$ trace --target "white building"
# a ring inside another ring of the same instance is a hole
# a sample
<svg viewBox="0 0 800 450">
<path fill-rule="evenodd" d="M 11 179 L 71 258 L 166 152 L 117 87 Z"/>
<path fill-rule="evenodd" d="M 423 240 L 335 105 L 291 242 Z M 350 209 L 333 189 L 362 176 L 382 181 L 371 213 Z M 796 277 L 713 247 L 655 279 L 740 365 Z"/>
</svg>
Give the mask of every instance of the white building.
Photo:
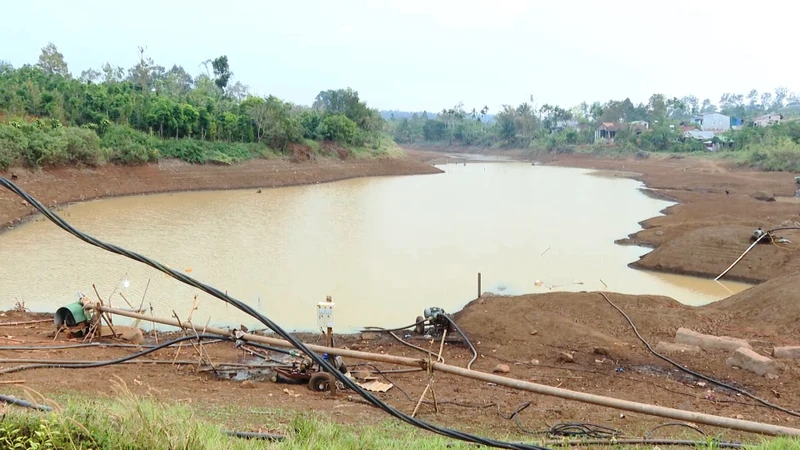
<svg viewBox="0 0 800 450">
<path fill-rule="evenodd" d="M 754 119 L 754 125 L 756 126 L 765 127 L 779 123 L 783 120 L 783 116 L 780 114 L 767 114 Z"/>
<path fill-rule="evenodd" d="M 718 113 L 704 113 L 694 118 L 693 122 L 697 124 L 703 131 L 724 132 L 731 129 L 731 117 Z"/>
</svg>

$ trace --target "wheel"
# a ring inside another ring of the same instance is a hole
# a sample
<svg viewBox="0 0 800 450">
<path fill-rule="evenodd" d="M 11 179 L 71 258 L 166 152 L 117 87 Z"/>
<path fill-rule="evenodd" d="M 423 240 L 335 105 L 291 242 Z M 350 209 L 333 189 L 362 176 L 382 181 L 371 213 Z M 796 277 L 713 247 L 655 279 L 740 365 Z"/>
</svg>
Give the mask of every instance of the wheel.
<svg viewBox="0 0 800 450">
<path fill-rule="evenodd" d="M 332 380 L 330 375 L 324 372 L 318 372 L 311 376 L 308 385 L 309 389 L 315 392 L 322 392 L 326 391 L 330 389 L 330 385 Z"/>
<path fill-rule="evenodd" d="M 415 321 L 416 325 L 415 326 L 415 331 L 417 334 L 424 335 L 425 329 L 424 330 L 425 327 L 424 323 L 420 323 L 426 320 L 421 316 L 417 316 L 417 317 Z"/>
</svg>

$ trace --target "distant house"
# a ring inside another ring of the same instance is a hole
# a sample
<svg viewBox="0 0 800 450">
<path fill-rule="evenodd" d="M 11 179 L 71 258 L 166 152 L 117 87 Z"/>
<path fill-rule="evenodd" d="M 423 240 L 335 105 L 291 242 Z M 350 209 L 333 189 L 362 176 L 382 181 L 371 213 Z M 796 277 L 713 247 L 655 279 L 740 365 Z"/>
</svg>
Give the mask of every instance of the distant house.
<svg viewBox="0 0 800 450">
<path fill-rule="evenodd" d="M 714 132 L 710 131 L 703 131 L 695 129 L 691 130 L 688 130 L 683 133 L 684 138 L 694 139 L 702 142 L 708 151 L 715 151 L 719 149 L 720 144 L 716 144 L 714 140 L 716 136 Z"/>
<path fill-rule="evenodd" d="M 594 141 L 598 142 L 605 141 L 603 142 L 613 143 L 616 136 L 617 132 L 621 129 L 619 124 L 608 122 L 604 122 L 595 130 L 595 134 Z"/>
<path fill-rule="evenodd" d="M 753 124 L 756 126 L 765 127 L 777 124 L 781 122 L 784 118 L 782 114 L 767 114 L 754 119 Z"/>
<path fill-rule="evenodd" d="M 680 127 L 680 131 L 686 138 L 686 132 L 694 130 L 699 130 L 696 126 L 692 125 L 687 125 L 681 124 Z"/>
<path fill-rule="evenodd" d="M 629 123 L 621 123 L 603 122 L 595 131 L 595 142 L 603 141 L 609 143 L 613 143 L 618 132 L 622 130 L 626 130 L 638 135 L 648 130 L 649 128 L 649 123 L 645 121 L 633 121 Z"/>
<path fill-rule="evenodd" d="M 555 133 L 559 133 L 565 130 L 571 129 L 574 130 L 578 130 L 580 125 L 579 121 L 575 120 L 559 120 L 555 122 L 555 125 L 550 130 Z"/>
<path fill-rule="evenodd" d="M 716 136 L 714 132 L 708 131 L 703 131 L 695 129 L 694 130 L 690 130 L 683 133 L 684 138 L 691 138 L 705 141 L 708 140 L 712 140 Z"/>
<path fill-rule="evenodd" d="M 726 115 L 718 113 L 705 113 L 694 117 L 692 122 L 698 125 L 700 129 L 704 131 L 721 132 L 727 131 L 731 129 L 731 118 Z"/>
<path fill-rule="evenodd" d="M 742 128 L 744 124 L 744 120 L 740 118 L 732 117 L 731 118 L 730 122 L 731 126 L 731 129 L 738 130 Z"/>
</svg>

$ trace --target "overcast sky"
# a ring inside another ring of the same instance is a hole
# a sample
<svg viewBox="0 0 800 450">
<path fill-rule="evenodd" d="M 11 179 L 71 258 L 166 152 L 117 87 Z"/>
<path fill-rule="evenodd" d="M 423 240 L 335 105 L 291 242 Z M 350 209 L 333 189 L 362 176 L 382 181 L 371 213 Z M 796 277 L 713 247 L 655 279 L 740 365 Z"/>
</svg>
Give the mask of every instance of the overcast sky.
<svg viewBox="0 0 800 450">
<path fill-rule="evenodd" d="M 726 0 L 615 1 L 581 0 L 543 2 L 518 0 L 334 0 L 280 1 L 264 0 L 192 1 L 29 0 L 3 2 L 0 32 L 0 57 L 16 66 L 36 62 L 41 48 L 51 40 L 61 50 L 74 76 L 88 68 L 98 69 L 105 61 L 128 68 L 137 62 L 137 46 L 147 46 L 146 54 L 168 69 L 174 62 L 194 74 L 199 73 L 201 61 L 227 54 L 234 76 L 258 94 L 273 94 L 295 103 L 310 104 L 320 90 L 352 86 L 373 108 L 438 111 L 462 101 L 468 109 L 488 105 L 493 113 L 504 103 L 518 104 L 533 95 L 537 105 L 548 103 L 569 107 L 587 101 L 631 98 L 635 102 L 646 101 L 654 91 L 677 97 L 690 94 L 717 102 L 723 92 L 747 93 L 750 89 L 769 90 L 781 85 L 800 92 L 800 60 L 796 53 L 796 18 L 800 16 L 800 3 L 784 0 L 761 2 Z"/>
</svg>

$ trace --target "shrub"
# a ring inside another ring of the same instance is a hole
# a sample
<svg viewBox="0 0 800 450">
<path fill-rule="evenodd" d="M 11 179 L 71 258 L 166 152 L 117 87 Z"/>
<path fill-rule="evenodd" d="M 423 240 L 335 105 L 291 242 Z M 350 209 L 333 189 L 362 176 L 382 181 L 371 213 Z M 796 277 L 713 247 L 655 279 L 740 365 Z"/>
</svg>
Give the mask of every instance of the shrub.
<svg viewBox="0 0 800 450">
<path fill-rule="evenodd" d="M 86 129 L 72 127 L 60 128 L 55 129 L 62 143 L 66 146 L 65 151 L 68 163 L 75 164 L 84 164 L 94 166 L 101 164 L 107 160 L 107 153 L 101 148 L 100 139 L 94 131 Z"/>
<path fill-rule="evenodd" d="M 0 124 L 0 170 L 5 170 L 17 161 L 25 151 L 28 145 L 28 140 L 24 132 L 17 127 L 6 124 Z"/>
<path fill-rule="evenodd" d="M 106 128 L 101 140 L 101 145 L 110 150 L 110 160 L 116 163 L 127 164 L 144 164 L 158 159 L 158 152 L 156 149 L 156 139 L 142 132 L 138 131 L 126 126 L 116 125 L 111 125 Z"/>
<path fill-rule="evenodd" d="M 762 143 L 749 144 L 744 149 L 740 162 L 751 167 L 758 168 L 769 171 L 777 171 L 800 172 L 800 144 L 795 142 L 790 138 L 785 137 L 775 140 L 770 139 Z"/>
<path fill-rule="evenodd" d="M 183 139 L 177 140 L 169 139 L 158 142 L 158 150 L 164 158 L 173 158 L 180 159 L 187 162 L 195 164 L 199 164 L 204 162 L 206 153 L 202 142 L 191 139 Z"/>
<path fill-rule="evenodd" d="M 357 129 L 355 122 L 354 122 L 342 114 L 333 114 L 325 117 L 322 121 L 320 125 L 319 135 L 323 138 L 328 140 L 342 142 L 351 143 L 354 139 Z"/>
</svg>

